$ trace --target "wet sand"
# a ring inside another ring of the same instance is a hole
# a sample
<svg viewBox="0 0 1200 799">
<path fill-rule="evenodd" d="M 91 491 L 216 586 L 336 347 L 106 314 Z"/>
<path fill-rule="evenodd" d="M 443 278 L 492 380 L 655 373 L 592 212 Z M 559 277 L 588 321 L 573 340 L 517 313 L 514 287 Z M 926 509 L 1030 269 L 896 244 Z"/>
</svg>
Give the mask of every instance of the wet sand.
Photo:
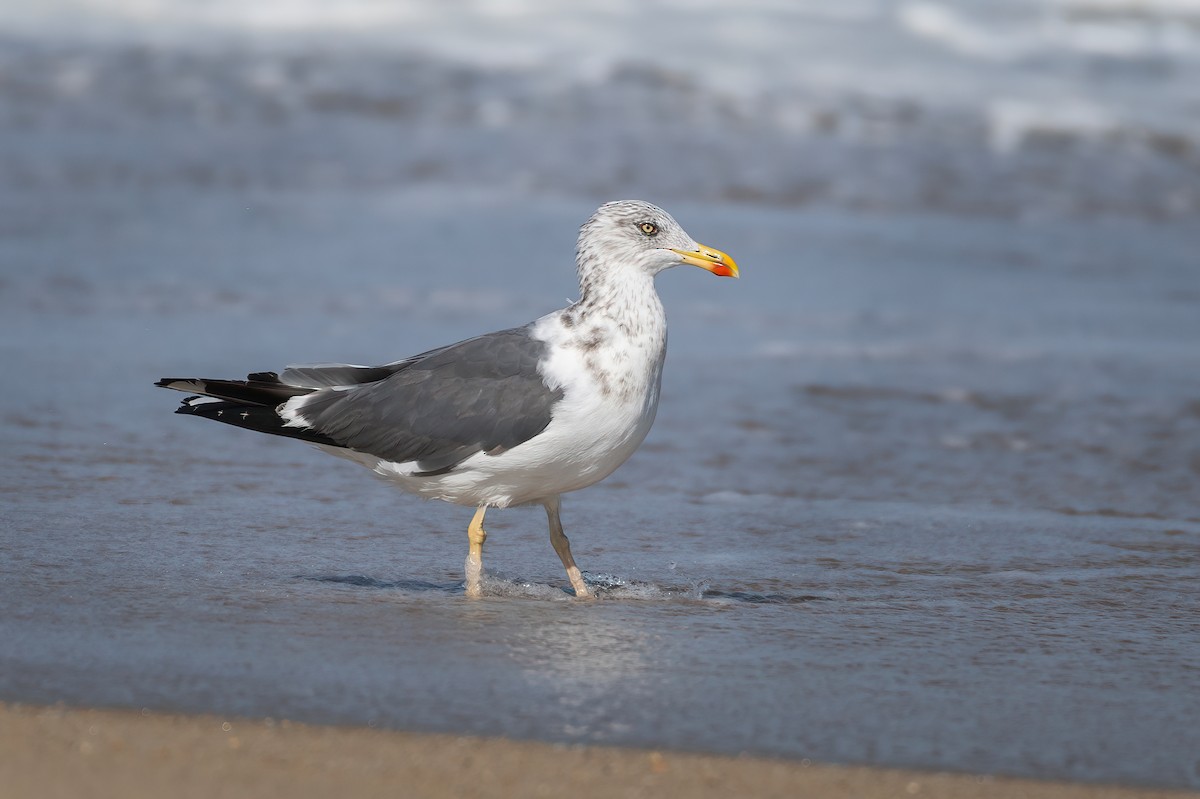
<svg viewBox="0 0 1200 799">
<path fill-rule="evenodd" d="M 121 797 L 279 795 L 295 797 L 368 796 L 479 797 L 487 796 L 658 797 L 798 796 L 843 797 L 923 796 L 928 797 L 1035 797 L 1072 798 L 1196 796 L 1189 792 L 1061 783 L 971 775 L 823 765 L 746 757 L 729 757 L 604 747 L 584 747 L 461 736 L 435 735 L 212 716 L 0 704 L 0 784 L 6 797 L 113 796 Z"/>
</svg>

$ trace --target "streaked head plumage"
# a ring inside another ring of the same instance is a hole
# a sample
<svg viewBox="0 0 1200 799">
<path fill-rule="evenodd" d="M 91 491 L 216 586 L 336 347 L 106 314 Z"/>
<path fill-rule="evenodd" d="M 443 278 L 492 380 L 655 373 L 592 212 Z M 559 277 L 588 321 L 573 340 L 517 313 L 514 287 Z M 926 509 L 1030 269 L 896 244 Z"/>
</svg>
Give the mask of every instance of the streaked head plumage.
<svg viewBox="0 0 1200 799">
<path fill-rule="evenodd" d="M 668 212 L 648 202 L 637 200 L 607 202 L 599 208 L 581 228 L 577 249 L 577 260 L 581 277 L 596 269 L 634 269 L 652 276 L 665 269 L 684 263 L 701 266 L 719 276 L 738 276 L 737 264 L 723 252 L 697 243 Z"/>
</svg>

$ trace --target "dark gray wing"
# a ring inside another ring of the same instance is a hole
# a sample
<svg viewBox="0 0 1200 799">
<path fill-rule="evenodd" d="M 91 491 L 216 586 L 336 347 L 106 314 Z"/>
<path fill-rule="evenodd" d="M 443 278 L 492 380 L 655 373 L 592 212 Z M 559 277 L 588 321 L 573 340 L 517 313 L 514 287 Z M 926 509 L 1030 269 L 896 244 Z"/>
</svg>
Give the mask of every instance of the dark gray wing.
<svg viewBox="0 0 1200 799">
<path fill-rule="evenodd" d="M 528 328 L 516 328 L 473 338 L 397 364 L 397 371 L 375 382 L 346 389 L 317 390 L 295 414 L 311 430 L 342 446 L 396 462 L 416 461 L 421 474 L 442 474 L 477 452 L 495 453 L 515 446 L 537 435 L 549 424 L 553 407 L 563 393 L 544 384 L 537 365 L 547 354 L 546 344 L 531 337 Z"/>
</svg>

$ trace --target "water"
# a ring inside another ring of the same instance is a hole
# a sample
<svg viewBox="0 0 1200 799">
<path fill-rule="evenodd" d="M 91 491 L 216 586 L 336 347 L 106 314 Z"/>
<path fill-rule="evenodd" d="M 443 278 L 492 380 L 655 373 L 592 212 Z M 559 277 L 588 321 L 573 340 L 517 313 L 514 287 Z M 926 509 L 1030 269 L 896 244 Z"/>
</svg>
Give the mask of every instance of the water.
<svg viewBox="0 0 1200 799">
<path fill-rule="evenodd" d="M 165 183 L 236 188 L 265 184 L 306 189 L 371 185 L 487 186 L 522 193 L 566 192 L 599 200 L 627 194 L 792 206 L 822 204 L 894 210 L 916 208 L 1015 216 L 1110 213 L 1180 220 L 1200 216 L 1200 4 L 1193 0 L 1063 0 L 848 2 L 750 0 L 736 5 L 659 2 L 576 2 L 568 15 L 544 0 L 503 3 L 339 3 L 335 9 L 309 0 L 284 0 L 265 10 L 230 0 L 204 3 L 46 0 L 0 4 L 0 125 L 24 157 L 0 159 L 0 178 L 12 187 L 107 185 L 130 191 Z"/>
<path fill-rule="evenodd" d="M 10 33 L 0 57 L 0 356 L 5 376 L 0 411 L 0 698 L 267 716 L 394 727 L 1159 785 L 1200 787 L 1195 721 L 1200 710 L 1200 283 L 1192 145 L 1163 162 L 1129 137 L 1078 131 L 1056 137 L 1052 159 L 1021 135 L 1001 147 L 991 131 L 967 139 L 921 112 L 908 134 L 872 144 L 786 129 L 766 97 L 813 90 L 749 51 L 733 65 L 750 77 L 750 118 L 714 111 L 731 75 L 698 69 L 692 86 L 673 83 L 674 56 L 631 63 L 627 52 L 585 51 L 567 74 L 540 69 L 569 61 L 560 48 L 503 50 L 520 25 L 472 60 L 454 46 L 481 21 L 429 17 L 431 52 L 411 53 L 403 35 L 360 49 L 362 31 L 312 46 L 302 2 L 281 34 L 214 3 L 196 40 L 179 41 L 187 10 L 168 4 L 136 30 L 121 13 L 90 10 L 73 38 L 45 22 L 65 2 L 0 13 Z M 149 385 L 163 375 L 230 376 L 301 360 L 379 362 L 536 317 L 575 295 L 570 259 L 576 230 L 600 199 L 643 194 L 666 205 L 697 239 L 731 252 L 745 268 L 737 283 L 682 269 L 659 277 L 672 333 L 659 420 L 643 448 L 607 482 L 564 498 L 564 524 L 598 601 L 573 602 L 538 509 L 489 513 L 487 598 L 465 600 L 461 574 L 470 510 L 410 498 L 358 468 L 301 445 L 171 415 L 177 397 Z M 1160 79 L 1194 65 L 1189 4 L 1146 4 L 1145 19 L 1115 5 L 1025 4 L 1006 23 L 1015 41 L 1045 41 L 1047 20 L 1099 17 L 1114 31 L 1177 30 L 1159 49 L 1103 56 L 1128 86 L 1148 86 L 1139 130 L 1188 130 L 1188 87 Z M 903 35 L 990 13 L 974 4 L 909 4 L 894 12 L 866 2 L 822 23 L 787 20 L 800 38 L 834 30 L 867 32 L 899 53 L 886 98 L 971 119 L 981 102 L 953 84 L 902 80 L 968 56 L 915 45 Z M 1027 101 L 1068 74 L 1090 104 L 1119 110 L 1120 89 L 1077 73 L 1097 53 L 1051 42 L 1035 53 L 977 54 L 972 86 L 998 78 Z M 852 76 L 869 65 L 864 54 L 811 56 L 819 74 Z M 849 118 L 858 100 L 829 77 L 823 97 Z M 814 193 L 787 193 L 815 169 L 833 176 Z M 712 10 L 683 16 L 685 31 L 713 23 Z M 572 152 L 599 146 L 581 170 L 568 169 Z"/>
</svg>

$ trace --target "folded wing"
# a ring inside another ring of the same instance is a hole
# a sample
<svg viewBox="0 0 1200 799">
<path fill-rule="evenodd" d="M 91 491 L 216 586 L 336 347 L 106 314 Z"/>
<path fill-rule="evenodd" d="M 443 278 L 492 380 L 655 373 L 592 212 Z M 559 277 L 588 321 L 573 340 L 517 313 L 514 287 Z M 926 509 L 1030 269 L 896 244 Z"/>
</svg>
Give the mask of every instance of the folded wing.
<svg viewBox="0 0 1200 799">
<path fill-rule="evenodd" d="M 186 399 L 177 411 L 263 432 L 364 452 L 395 463 L 414 463 L 416 474 L 443 474 L 477 452 L 498 453 L 527 441 L 545 429 L 563 392 L 545 385 L 538 366 L 546 351 L 545 343 L 531 337 L 528 328 L 517 328 L 484 335 L 384 366 L 325 365 L 289 367 L 280 376 L 270 372 L 252 374 L 244 381 L 193 379 L 163 379 L 157 385 L 200 395 Z"/>
</svg>

